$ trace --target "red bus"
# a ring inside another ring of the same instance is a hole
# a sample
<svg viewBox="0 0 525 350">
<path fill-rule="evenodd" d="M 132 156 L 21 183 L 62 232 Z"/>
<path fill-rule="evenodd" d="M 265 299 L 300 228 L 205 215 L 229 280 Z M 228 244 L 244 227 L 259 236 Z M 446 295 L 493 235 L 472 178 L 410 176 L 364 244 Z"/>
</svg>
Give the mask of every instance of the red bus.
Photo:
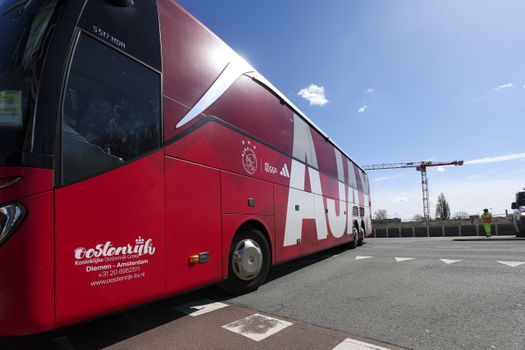
<svg viewBox="0 0 525 350">
<path fill-rule="evenodd" d="M 220 282 L 231 292 L 243 293 L 256 289 L 266 278 L 271 266 L 341 244 L 356 245 L 371 233 L 369 186 L 366 173 L 356 164 L 282 94 L 218 38 L 172 0 L 34 0 L 30 1 L 8 0 L 0 3 L 0 222 L 0 335 L 7 336 L 45 331 Z"/>
</svg>

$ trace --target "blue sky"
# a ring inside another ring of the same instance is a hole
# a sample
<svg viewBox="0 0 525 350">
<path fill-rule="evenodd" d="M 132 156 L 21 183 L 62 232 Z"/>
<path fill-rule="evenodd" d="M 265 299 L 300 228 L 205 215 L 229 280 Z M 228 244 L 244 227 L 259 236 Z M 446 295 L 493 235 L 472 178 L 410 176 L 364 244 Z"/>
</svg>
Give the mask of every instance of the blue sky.
<svg viewBox="0 0 525 350">
<path fill-rule="evenodd" d="M 470 214 L 479 214 L 485 206 L 500 215 L 510 208 L 514 193 L 525 186 L 525 149 L 523 140 L 525 115 L 525 20 L 525 2 L 518 0 L 470 0 L 454 1 L 432 0 L 363 0 L 283 1 L 186 0 L 178 2 L 226 42 L 278 88 L 361 165 L 429 160 L 438 161 L 465 160 L 463 167 L 432 168 L 428 173 L 432 216 L 436 197 L 443 191 L 453 212 L 464 211 Z M 373 210 L 386 209 L 391 217 L 410 219 L 416 214 L 422 214 L 420 175 L 415 169 L 369 171 Z"/>
</svg>

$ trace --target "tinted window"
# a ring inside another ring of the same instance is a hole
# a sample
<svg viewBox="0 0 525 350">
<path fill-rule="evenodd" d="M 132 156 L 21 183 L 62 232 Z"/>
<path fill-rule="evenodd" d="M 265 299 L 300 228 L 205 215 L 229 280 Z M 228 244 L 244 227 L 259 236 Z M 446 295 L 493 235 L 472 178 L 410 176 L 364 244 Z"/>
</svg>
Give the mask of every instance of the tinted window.
<svg viewBox="0 0 525 350">
<path fill-rule="evenodd" d="M 365 194 L 368 194 L 369 192 L 369 188 L 368 177 L 366 173 L 362 172 L 361 171 L 363 182 L 363 190 Z"/>
<path fill-rule="evenodd" d="M 126 52 L 158 70 L 161 64 L 160 51 L 159 25 L 156 0 L 146 0 L 134 1 L 133 6 L 125 7 L 116 6 L 111 1 L 89 0 L 85 7 L 79 23 L 80 27 L 93 34 L 110 45 Z"/>
<path fill-rule="evenodd" d="M 517 200 L 518 206 L 525 206 L 525 192 L 521 192 L 517 194 Z"/>
<path fill-rule="evenodd" d="M 73 60 L 66 89 L 62 127 L 62 183 L 69 183 L 93 176 L 114 168 L 160 146 L 160 78 L 159 74 L 92 38 L 82 35 L 79 40 Z"/>
<path fill-rule="evenodd" d="M 358 191 L 363 191 L 363 175 L 360 169 L 356 166 L 354 166 L 355 176 L 357 181 L 356 182 L 356 187 Z"/>
<path fill-rule="evenodd" d="M 334 151 L 334 147 L 328 142 L 326 140 L 324 136 L 323 136 L 312 127 L 310 127 L 310 132 L 311 132 L 315 150 L 318 158 L 318 164 L 319 170 L 323 173 L 332 177 L 337 178 L 338 174 L 337 175 L 336 159 Z"/>
<path fill-rule="evenodd" d="M 355 167 L 354 164 L 350 161 L 348 161 L 348 185 L 353 188 L 357 188 L 357 182 L 355 170 L 354 171 Z"/>
<path fill-rule="evenodd" d="M 292 112 L 285 107 L 276 97 L 260 85 L 256 83 L 250 78 L 242 76 L 211 107 L 206 113 L 220 118 L 265 142 L 285 152 L 290 153 L 292 146 L 293 119 Z"/>
<path fill-rule="evenodd" d="M 58 0 L 30 1 L 0 1 L 0 137 L 0 165 L 28 165 L 33 163 L 29 160 L 32 155 L 34 115 L 36 99 L 42 66 L 55 30 L 58 13 Z"/>
<path fill-rule="evenodd" d="M 306 163 L 314 168 L 318 168 L 317 156 L 315 150 L 313 146 L 312 134 L 308 125 L 301 117 L 296 114 L 294 114 L 293 152 L 292 156 L 298 160 Z"/>
</svg>

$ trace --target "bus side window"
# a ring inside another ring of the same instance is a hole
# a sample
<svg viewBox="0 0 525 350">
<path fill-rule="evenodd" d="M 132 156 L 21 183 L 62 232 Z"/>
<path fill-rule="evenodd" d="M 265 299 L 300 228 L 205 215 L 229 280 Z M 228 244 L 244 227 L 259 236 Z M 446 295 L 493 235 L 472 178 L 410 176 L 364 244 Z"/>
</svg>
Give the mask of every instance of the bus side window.
<svg viewBox="0 0 525 350">
<path fill-rule="evenodd" d="M 365 194 L 369 194 L 369 186 L 368 177 L 366 173 L 362 171 L 361 171 L 363 182 L 363 190 Z"/>
<path fill-rule="evenodd" d="M 160 78 L 159 74 L 91 37 L 81 35 L 76 49 L 67 84 L 63 110 L 62 133 L 62 184 L 67 184 L 94 176 L 113 169 L 144 154 L 160 146 Z"/>
<path fill-rule="evenodd" d="M 312 132 L 308 124 L 301 117 L 294 113 L 294 127 L 293 148 L 293 152 L 292 156 L 298 160 L 318 170 L 318 165 L 317 156 L 314 147 L 313 143 Z"/>
<path fill-rule="evenodd" d="M 355 170 L 355 166 L 352 161 L 349 160 L 347 164 L 348 164 L 348 185 L 353 188 L 356 189 L 357 189 L 357 180 Z"/>
</svg>

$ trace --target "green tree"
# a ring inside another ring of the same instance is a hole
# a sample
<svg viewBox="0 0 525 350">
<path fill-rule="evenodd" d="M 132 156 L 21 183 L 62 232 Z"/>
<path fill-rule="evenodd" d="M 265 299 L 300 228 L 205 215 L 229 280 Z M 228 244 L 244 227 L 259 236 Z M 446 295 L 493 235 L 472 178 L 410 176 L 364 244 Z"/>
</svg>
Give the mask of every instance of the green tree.
<svg viewBox="0 0 525 350">
<path fill-rule="evenodd" d="M 450 208 L 448 203 L 443 193 L 441 193 L 438 198 L 437 204 L 436 207 L 436 215 L 435 213 L 436 218 L 438 218 L 442 220 L 448 220 L 450 217 Z"/>
<path fill-rule="evenodd" d="M 383 209 L 379 209 L 374 212 L 374 219 L 379 222 L 382 222 L 389 218 L 387 210 Z"/>
</svg>

